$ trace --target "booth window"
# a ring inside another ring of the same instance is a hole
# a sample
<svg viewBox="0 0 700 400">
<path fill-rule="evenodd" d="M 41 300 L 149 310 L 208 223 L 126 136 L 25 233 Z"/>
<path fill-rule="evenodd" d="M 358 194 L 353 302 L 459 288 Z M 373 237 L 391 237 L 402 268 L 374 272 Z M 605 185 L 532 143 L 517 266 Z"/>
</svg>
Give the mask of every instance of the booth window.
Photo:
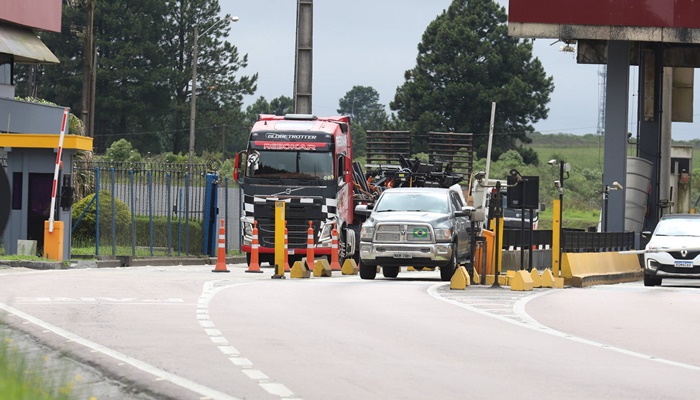
<svg viewBox="0 0 700 400">
<path fill-rule="evenodd" d="M 12 210 L 22 210 L 22 188 L 23 174 L 20 172 L 14 172 L 13 175 L 12 184 L 13 188 L 12 193 Z"/>
</svg>

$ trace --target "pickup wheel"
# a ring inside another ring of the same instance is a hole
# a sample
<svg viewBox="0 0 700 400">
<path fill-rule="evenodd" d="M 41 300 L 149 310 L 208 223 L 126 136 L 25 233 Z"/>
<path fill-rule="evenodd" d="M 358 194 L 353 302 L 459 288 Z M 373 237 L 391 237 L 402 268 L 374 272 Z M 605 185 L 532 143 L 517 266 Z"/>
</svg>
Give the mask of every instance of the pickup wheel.
<svg viewBox="0 0 700 400">
<path fill-rule="evenodd" d="M 369 266 L 361 262 L 360 260 L 359 269 L 361 279 L 367 279 L 371 280 L 376 278 L 377 268 L 374 266 Z"/>
<path fill-rule="evenodd" d="M 450 281 L 457 267 L 457 259 L 456 250 L 458 244 L 454 243 L 454 248 L 450 259 L 447 265 L 440 267 L 440 275 L 442 281 Z"/>
<path fill-rule="evenodd" d="M 400 267 L 396 266 L 385 266 L 383 267 L 382 268 L 383 276 L 387 278 L 395 278 L 399 275 Z"/>
</svg>

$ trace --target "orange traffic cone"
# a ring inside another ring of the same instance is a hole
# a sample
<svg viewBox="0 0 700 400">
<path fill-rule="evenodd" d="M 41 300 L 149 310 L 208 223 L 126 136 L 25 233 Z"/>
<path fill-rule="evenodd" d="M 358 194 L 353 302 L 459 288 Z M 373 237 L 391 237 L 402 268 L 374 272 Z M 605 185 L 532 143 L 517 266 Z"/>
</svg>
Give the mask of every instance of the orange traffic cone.
<svg viewBox="0 0 700 400">
<path fill-rule="evenodd" d="M 338 232 L 336 228 L 336 224 L 334 222 L 334 226 L 332 232 L 332 240 L 331 257 L 331 261 L 330 266 L 332 271 L 340 271 L 341 267 L 339 263 L 339 253 Z"/>
<path fill-rule="evenodd" d="M 254 220 L 254 227 L 252 233 L 251 253 L 250 262 L 248 269 L 244 272 L 253 273 L 262 273 L 259 263 L 259 253 L 258 255 L 259 248 L 258 235 L 257 220 Z"/>
<path fill-rule="evenodd" d="M 289 253 L 288 250 L 288 230 L 286 226 L 287 225 L 287 221 L 285 219 L 284 224 L 284 271 L 286 272 L 290 272 L 290 268 L 288 258 Z"/>
<path fill-rule="evenodd" d="M 215 268 L 212 272 L 231 272 L 227 268 L 225 259 L 226 255 L 225 244 L 225 232 L 224 221 L 222 218 L 221 225 L 219 231 L 218 243 L 217 256 L 217 262 Z"/>
<path fill-rule="evenodd" d="M 307 232 L 307 255 L 306 260 L 309 271 L 314 271 L 314 249 L 315 245 L 314 238 L 314 232 L 313 225 L 312 221 L 309 221 L 309 228 Z"/>
</svg>

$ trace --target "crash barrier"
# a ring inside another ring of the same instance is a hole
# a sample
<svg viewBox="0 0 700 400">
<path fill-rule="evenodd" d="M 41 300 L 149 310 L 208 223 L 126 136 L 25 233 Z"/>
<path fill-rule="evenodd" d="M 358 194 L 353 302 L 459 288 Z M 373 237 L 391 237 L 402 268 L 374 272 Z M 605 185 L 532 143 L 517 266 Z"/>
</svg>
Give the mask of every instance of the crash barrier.
<svg viewBox="0 0 700 400">
<path fill-rule="evenodd" d="M 226 249 L 239 249 L 241 241 L 240 237 L 241 195 L 239 187 L 229 187 L 229 178 L 225 177 L 209 182 L 218 186 L 216 197 L 210 199 L 213 207 L 205 207 L 207 193 L 207 175 L 217 169 L 216 162 L 202 164 L 141 162 L 137 163 L 125 162 L 75 161 L 74 166 L 74 180 L 75 196 L 73 226 L 73 247 L 95 246 L 95 256 L 108 255 L 135 255 L 145 249 L 150 256 L 168 256 L 197 255 L 215 250 L 215 223 L 211 226 L 205 225 L 205 213 L 215 213 L 214 205 L 221 212 L 219 216 L 225 220 L 226 232 Z M 215 221 L 218 216 L 214 216 L 206 221 Z M 212 240 L 204 241 L 207 233 Z"/>
<path fill-rule="evenodd" d="M 222 218 L 220 229 L 219 227 L 218 243 L 217 262 L 215 268 L 212 272 L 230 272 L 226 266 L 226 260 L 225 237 L 225 229 L 224 224 L 225 222 Z"/>
<path fill-rule="evenodd" d="M 562 250 L 565 252 L 601 252 L 629 250 L 634 249 L 634 232 L 589 232 L 581 230 L 564 229 L 562 233 Z M 518 229 L 503 229 L 502 249 L 507 250 L 519 250 L 521 247 L 528 248 L 530 243 L 529 238 L 530 230 L 525 230 L 525 244 L 522 243 L 522 230 Z M 543 250 L 550 249 L 552 244 L 552 230 L 534 230 L 532 233 L 533 237 L 532 241 L 533 249 L 538 250 Z"/>
<path fill-rule="evenodd" d="M 642 278 L 643 272 L 637 254 L 620 254 L 617 252 L 596 252 L 594 253 L 563 253 L 562 276 L 567 284 L 576 287 L 582 287 L 600 284 L 609 284 L 636 281 Z"/>
</svg>

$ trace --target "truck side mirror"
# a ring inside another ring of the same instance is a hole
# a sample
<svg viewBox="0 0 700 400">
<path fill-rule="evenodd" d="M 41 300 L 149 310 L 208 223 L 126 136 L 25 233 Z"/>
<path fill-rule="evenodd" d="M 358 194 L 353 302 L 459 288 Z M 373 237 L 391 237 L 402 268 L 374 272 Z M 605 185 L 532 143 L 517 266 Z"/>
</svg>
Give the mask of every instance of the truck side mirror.
<svg viewBox="0 0 700 400">
<path fill-rule="evenodd" d="M 234 159 L 233 179 L 240 184 L 242 183 L 242 178 L 240 172 L 241 159 L 244 153 L 244 151 L 242 151 L 237 153 Z"/>
</svg>

